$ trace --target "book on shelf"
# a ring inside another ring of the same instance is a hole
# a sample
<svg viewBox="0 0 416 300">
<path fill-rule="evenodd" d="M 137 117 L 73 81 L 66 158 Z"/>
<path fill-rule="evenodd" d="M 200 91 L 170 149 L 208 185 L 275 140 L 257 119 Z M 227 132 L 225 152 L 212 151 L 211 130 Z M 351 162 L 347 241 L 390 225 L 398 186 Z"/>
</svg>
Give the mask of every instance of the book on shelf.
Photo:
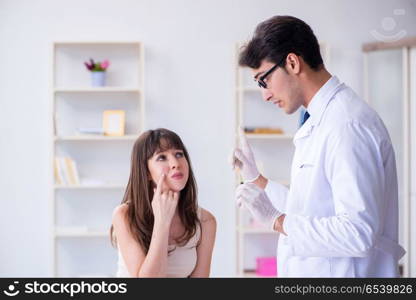
<svg viewBox="0 0 416 300">
<path fill-rule="evenodd" d="M 265 127 L 244 127 L 244 132 L 250 134 L 284 134 L 284 132 L 281 128 Z"/>
<path fill-rule="evenodd" d="M 80 183 L 79 175 L 77 167 L 75 161 L 68 157 L 55 157 L 54 171 L 56 184 L 61 185 L 79 185 Z"/>
<path fill-rule="evenodd" d="M 66 184 L 64 181 L 63 171 L 61 169 L 60 162 L 59 164 L 59 159 L 56 157 L 55 156 L 54 163 L 54 171 L 55 183 L 59 185 L 64 185 Z"/>
</svg>

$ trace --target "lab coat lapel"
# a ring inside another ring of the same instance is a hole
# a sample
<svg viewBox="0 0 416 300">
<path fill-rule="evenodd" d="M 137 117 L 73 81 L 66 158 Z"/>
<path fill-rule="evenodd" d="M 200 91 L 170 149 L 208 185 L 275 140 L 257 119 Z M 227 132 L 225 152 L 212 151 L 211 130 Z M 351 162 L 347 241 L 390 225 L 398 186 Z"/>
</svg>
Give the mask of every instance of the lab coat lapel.
<svg viewBox="0 0 416 300">
<path fill-rule="evenodd" d="M 294 142 L 295 146 L 298 144 L 298 140 L 310 136 L 313 130 L 313 126 L 312 122 L 308 122 L 309 120 L 303 125 L 303 126 L 299 128 L 294 137 Z"/>
<path fill-rule="evenodd" d="M 299 143 L 297 142 L 301 139 L 308 137 L 312 134 L 313 130 L 320 122 L 327 107 L 329 103 L 333 98 L 333 97 L 340 89 L 344 87 L 344 84 L 340 83 L 337 77 L 334 76 L 320 89 L 316 95 L 312 98 L 310 106 L 308 110 L 311 116 L 298 130 L 295 135 L 293 140 L 296 147 Z"/>
</svg>

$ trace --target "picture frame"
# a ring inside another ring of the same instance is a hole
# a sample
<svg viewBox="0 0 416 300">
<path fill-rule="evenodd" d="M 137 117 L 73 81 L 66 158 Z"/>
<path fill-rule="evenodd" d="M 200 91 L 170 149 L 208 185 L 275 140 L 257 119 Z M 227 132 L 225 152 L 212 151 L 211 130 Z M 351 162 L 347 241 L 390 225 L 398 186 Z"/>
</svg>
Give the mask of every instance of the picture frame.
<svg viewBox="0 0 416 300">
<path fill-rule="evenodd" d="M 104 135 L 109 136 L 124 136 L 125 132 L 125 111 L 121 110 L 107 110 L 103 112 L 103 125 Z"/>
</svg>

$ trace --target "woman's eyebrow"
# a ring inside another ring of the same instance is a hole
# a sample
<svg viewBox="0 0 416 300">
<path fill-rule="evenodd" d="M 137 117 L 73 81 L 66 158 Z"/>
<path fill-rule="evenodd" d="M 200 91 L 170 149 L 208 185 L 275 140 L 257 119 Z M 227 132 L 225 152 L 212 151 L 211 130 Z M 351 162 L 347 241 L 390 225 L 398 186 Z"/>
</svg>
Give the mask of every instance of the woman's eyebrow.
<svg viewBox="0 0 416 300">
<path fill-rule="evenodd" d="M 154 155 L 157 155 L 161 153 L 166 152 L 166 150 L 157 149 L 154 153 Z"/>
<path fill-rule="evenodd" d="M 163 153 L 169 151 L 169 150 L 177 152 L 176 151 L 184 152 L 184 150 L 182 149 L 171 148 L 169 149 L 163 150 L 159 149 L 154 152 L 154 155 L 159 155 L 157 154 Z"/>
</svg>

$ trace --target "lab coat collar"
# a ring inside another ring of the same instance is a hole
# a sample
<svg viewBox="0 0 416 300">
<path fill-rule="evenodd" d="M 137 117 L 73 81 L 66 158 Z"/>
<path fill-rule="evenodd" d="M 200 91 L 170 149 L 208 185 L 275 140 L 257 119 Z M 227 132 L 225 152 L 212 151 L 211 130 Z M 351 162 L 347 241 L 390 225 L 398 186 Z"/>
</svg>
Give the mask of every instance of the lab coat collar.
<svg viewBox="0 0 416 300">
<path fill-rule="evenodd" d="M 328 104 L 333 98 L 333 97 L 337 92 L 343 85 L 336 76 L 332 76 L 318 91 L 313 97 L 310 102 L 308 106 L 307 110 L 310 115 L 308 119 L 299 129 L 295 135 L 294 140 L 305 137 L 311 134 L 315 126 L 319 125 L 325 110 Z"/>
</svg>

